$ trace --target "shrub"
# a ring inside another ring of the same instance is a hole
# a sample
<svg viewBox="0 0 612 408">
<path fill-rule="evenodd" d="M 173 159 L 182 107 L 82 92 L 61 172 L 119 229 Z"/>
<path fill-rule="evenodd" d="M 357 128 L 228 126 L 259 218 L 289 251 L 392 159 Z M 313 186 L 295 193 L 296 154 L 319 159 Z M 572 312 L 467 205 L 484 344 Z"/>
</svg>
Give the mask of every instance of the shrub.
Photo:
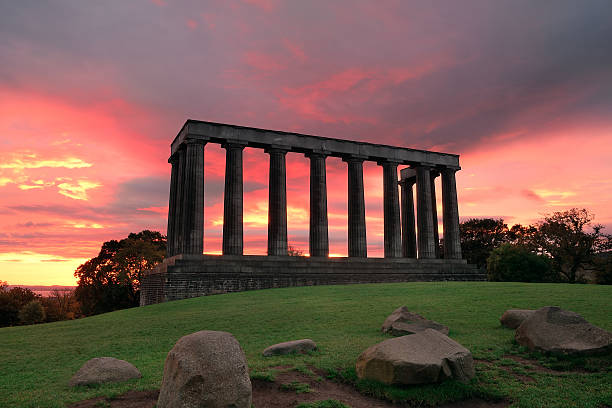
<svg viewBox="0 0 612 408">
<path fill-rule="evenodd" d="M 42 322 L 45 318 L 45 313 L 44 309 L 41 304 L 38 300 L 33 300 L 26 304 L 19 312 L 18 316 L 21 323 L 26 325 L 38 323 Z"/>
<path fill-rule="evenodd" d="M 601 254 L 595 259 L 594 263 L 596 270 L 596 283 L 608 285 L 612 285 L 612 252 L 607 252 L 609 253 Z"/>
<path fill-rule="evenodd" d="M 29 289 L 25 288 L 17 287 L 8 290 L 5 282 L 0 283 L 0 327 L 15 325 L 19 323 L 19 311 L 28 303 L 41 297 Z"/>
<path fill-rule="evenodd" d="M 536 282 L 544 282 L 551 280 L 551 262 L 546 256 L 534 254 L 524 247 L 506 243 L 493 250 L 487 260 L 488 280 L 493 281 Z"/>
</svg>

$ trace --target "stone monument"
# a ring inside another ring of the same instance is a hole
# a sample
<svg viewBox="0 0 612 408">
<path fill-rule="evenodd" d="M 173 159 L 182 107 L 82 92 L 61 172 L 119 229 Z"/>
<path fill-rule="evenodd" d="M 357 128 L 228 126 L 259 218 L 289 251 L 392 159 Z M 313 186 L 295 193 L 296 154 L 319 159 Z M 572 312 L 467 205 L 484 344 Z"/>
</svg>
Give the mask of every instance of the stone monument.
<svg viewBox="0 0 612 408">
<path fill-rule="evenodd" d="M 193 120 L 188 120 L 172 143 L 169 162 L 172 166 L 167 230 L 168 254 L 163 263 L 144 273 L 141 285 L 141 305 L 212 294 L 265 288 L 331 284 L 450 280 L 484 280 L 485 276 L 462 259 L 459 235 L 459 220 L 455 174 L 460 168 L 458 155 L 376 144 Z M 264 149 L 270 156 L 268 232 L 268 256 L 243 255 L 243 175 L 242 154 L 245 147 Z M 286 155 L 288 151 L 303 154 L 310 159 L 310 202 L 309 257 L 288 256 L 286 177 Z M 222 255 L 204 255 L 204 150 L 207 143 L 219 143 L 226 151 Z M 348 258 L 329 258 L 326 171 L 326 157 L 340 157 L 348 165 Z M 373 161 L 382 166 L 384 195 L 384 258 L 368 258 L 363 175 L 363 161 Z M 439 252 L 438 221 L 434 180 L 439 175 L 442 182 L 443 253 Z M 402 165 L 401 178 L 397 177 L 398 166 Z M 416 213 L 413 192 L 414 184 L 416 192 Z M 401 209 L 398 185 L 401 189 Z"/>
</svg>

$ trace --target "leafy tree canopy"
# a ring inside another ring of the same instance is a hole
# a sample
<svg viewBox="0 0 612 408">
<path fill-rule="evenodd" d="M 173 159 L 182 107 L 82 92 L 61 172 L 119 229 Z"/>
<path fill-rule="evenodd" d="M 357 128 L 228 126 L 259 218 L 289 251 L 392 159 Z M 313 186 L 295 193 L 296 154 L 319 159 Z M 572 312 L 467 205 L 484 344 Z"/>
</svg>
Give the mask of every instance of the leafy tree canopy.
<svg viewBox="0 0 612 408">
<path fill-rule="evenodd" d="M 19 323 L 19 312 L 24 306 L 32 301 L 40 299 L 40 296 L 36 294 L 30 289 L 18 287 L 14 287 L 9 290 L 6 282 L 0 282 L 0 327 L 15 325 Z"/>
<path fill-rule="evenodd" d="M 82 312 L 86 315 L 97 314 L 130 307 L 139 306 L 139 289 L 142 272 L 153 267 L 162 261 L 166 253 L 166 237 L 155 231 L 144 230 L 138 233 L 130 233 L 128 237 L 120 241 L 114 240 L 104 242 L 98 255 L 78 267 L 74 274 L 78 279 L 78 285 L 75 291 L 75 296 L 81 304 Z"/>
<path fill-rule="evenodd" d="M 612 246 L 612 236 L 602 233 L 603 226 L 592 222 L 595 216 L 586 209 L 573 208 L 547 215 L 534 225 L 523 226 L 519 224 L 509 227 L 500 219 L 471 219 L 460 224 L 460 232 L 463 255 L 468 261 L 481 267 L 485 266 L 494 249 L 498 248 L 504 244 L 510 244 L 519 248 L 508 249 L 494 254 L 495 262 L 502 262 L 504 268 L 515 265 L 518 252 L 529 252 L 550 258 L 551 273 L 541 279 L 546 281 L 550 280 L 574 283 L 580 280 L 580 269 L 587 267 L 595 267 L 599 272 L 598 280 L 608 282 L 607 273 L 610 269 L 609 262 Z M 498 277 L 507 275 L 507 273 L 494 275 Z"/>
<path fill-rule="evenodd" d="M 537 224 L 537 232 L 534 238 L 534 242 L 542 253 L 549 255 L 552 259 L 554 269 L 559 275 L 560 280 L 574 283 L 578 280 L 577 272 L 588 263 L 592 263 L 595 254 L 609 251 L 612 245 L 612 236 L 602 233 L 603 225 L 592 223 L 594 215 L 585 209 L 572 208 L 572 209 L 553 213 L 545 216 L 545 218 Z"/>
<path fill-rule="evenodd" d="M 503 219 L 495 219 L 489 218 L 479 219 L 473 218 L 460 224 L 460 234 L 462 250 L 464 256 L 468 261 L 468 263 L 475 264 L 479 267 L 485 267 L 487 259 L 492 251 L 503 243 L 508 242 L 508 226 L 504 223 Z"/>
<path fill-rule="evenodd" d="M 544 255 L 539 255 L 530 251 L 524 246 L 508 243 L 504 243 L 492 251 L 487 261 L 488 280 L 493 281 L 530 282 L 543 282 L 551 280 L 550 272 L 551 268 L 550 259 Z"/>
</svg>

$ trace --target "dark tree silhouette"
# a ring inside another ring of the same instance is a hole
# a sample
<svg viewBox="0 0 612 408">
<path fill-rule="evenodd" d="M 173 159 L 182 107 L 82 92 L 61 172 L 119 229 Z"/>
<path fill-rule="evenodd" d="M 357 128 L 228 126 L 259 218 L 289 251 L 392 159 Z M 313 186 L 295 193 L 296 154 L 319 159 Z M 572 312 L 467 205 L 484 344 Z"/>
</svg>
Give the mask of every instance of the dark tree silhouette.
<svg viewBox="0 0 612 408">
<path fill-rule="evenodd" d="M 463 256 L 469 263 L 474 264 L 481 268 L 486 267 L 487 259 L 492 251 L 503 243 L 508 242 L 509 238 L 508 233 L 508 228 L 502 219 L 493 219 L 489 218 L 477 219 L 473 218 L 460 224 L 460 237 Z"/>
<path fill-rule="evenodd" d="M 9 290 L 6 282 L 0 282 L 0 327 L 15 325 L 19 323 L 19 319 L 18 315 L 20 310 L 27 304 L 35 300 L 40 299 L 40 296 L 36 294 L 30 289 L 18 287 L 14 287 Z"/>
<path fill-rule="evenodd" d="M 80 303 L 83 314 L 88 315 L 103 313 L 115 310 L 138 306 L 139 302 L 139 289 L 142 272 L 151 268 L 162 261 L 166 252 L 166 237 L 155 231 L 145 230 L 139 233 L 132 233 L 126 238 L 119 241 L 113 240 L 104 242 L 98 255 L 79 266 L 75 272 L 75 276 L 79 279 L 77 288 L 75 290 L 75 296 Z"/>
<path fill-rule="evenodd" d="M 593 263 L 596 254 L 610 250 L 612 238 L 602 232 L 603 226 L 592 223 L 594 215 L 585 209 L 572 208 L 572 209 L 553 213 L 545 216 L 544 220 L 537 223 L 538 230 L 535 236 L 535 241 L 540 251 L 552 258 L 554 271 L 558 274 L 559 280 L 574 283 L 578 280 L 578 271 L 589 263 Z"/>
</svg>

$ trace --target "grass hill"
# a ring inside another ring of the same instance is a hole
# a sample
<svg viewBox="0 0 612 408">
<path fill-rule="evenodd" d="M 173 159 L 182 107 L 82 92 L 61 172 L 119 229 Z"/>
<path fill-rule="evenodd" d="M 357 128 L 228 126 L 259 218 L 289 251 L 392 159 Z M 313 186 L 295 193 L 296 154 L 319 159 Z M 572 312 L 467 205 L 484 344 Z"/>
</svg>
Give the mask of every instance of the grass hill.
<svg viewBox="0 0 612 408">
<path fill-rule="evenodd" d="M 197 298 L 120 311 L 78 320 L 0 329 L 0 407 L 62 407 L 69 403 L 100 395 L 111 396 L 133 389 L 140 390 L 154 389 L 160 386 L 166 354 L 181 336 L 200 330 L 221 330 L 233 333 L 245 350 L 252 376 L 263 377 L 274 374 L 272 366 L 291 365 L 301 368 L 311 365 L 327 371 L 339 380 L 353 382 L 361 391 L 396 400 L 407 400 L 414 404 L 444 402 L 476 396 L 492 399 L 507 399 L 522 407 L 593 407 L 612 406 L 612 357 L 559 359 L 529 353 L 513 342 L 514 331 L 500 327 L 498 318 L 507 308 L 536 308 L 547 305 L 555 305 L 578 312 L 591 322 L 607 330 L 612 330 L 612 286 L 469 282 L 435 282 L 289 288 L 238 293 Z M 383 386 L 356 380 L 354 362 L 363 349 L 388 337 L 379 331 L 385 317 L 401 305 L 450 327 L 450 336 L 471 350 L 477 360 L 477 378 L 467 385 L 449 381 L 440 385 L 403 388 Z M 69 379 L 88 358 L 107 356 L 128 360 L 141 370 L 143 378 L 128 383 L 71 389 L 66 385 Z M 311 338 L 318 343 L 321 350 L 310 355 L 262 358 L 261 351 L 270 344 L 300 338 Z"/>
</svg>

